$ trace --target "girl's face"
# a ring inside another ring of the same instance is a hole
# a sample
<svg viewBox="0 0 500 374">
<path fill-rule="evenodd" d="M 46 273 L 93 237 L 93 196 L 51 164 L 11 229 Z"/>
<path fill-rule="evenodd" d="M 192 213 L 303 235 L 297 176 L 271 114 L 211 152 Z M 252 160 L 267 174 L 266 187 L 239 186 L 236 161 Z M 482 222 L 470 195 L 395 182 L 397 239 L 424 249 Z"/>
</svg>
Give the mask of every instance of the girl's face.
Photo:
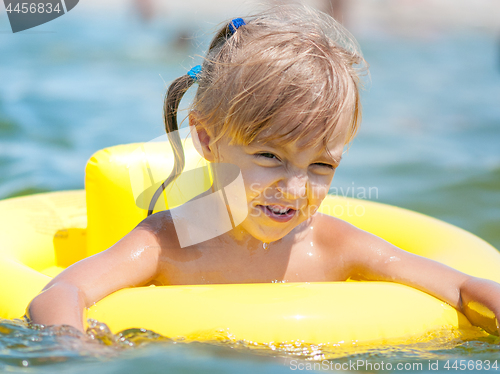
<svg viewBox="0 0 500 374">
<path fill-rule="evenodd" d="M 272 143 L 266 143 L 258 139 L 249 145 L 230 144 L 230 138 L 224 137 L 209 149 L 209 161 L 224 162 L 236 165 L 241 171 L 245 187 L 248 216 L 243 222 L 229 233 L 237 240 L 245 240 L 250 236 L 267 243 L 281 239 L 293 229 L 313 215 L 316 211 L 328 192 L 333 176 L 342 156 L 348 123 L 347 119 L 339 122 L 332 137 L 329 141 L 326 149 L 321 145 L 314 147 L 302 147 L 306 139 L 300 139 L 285 146 L 279 146 Z"/>
</svg>

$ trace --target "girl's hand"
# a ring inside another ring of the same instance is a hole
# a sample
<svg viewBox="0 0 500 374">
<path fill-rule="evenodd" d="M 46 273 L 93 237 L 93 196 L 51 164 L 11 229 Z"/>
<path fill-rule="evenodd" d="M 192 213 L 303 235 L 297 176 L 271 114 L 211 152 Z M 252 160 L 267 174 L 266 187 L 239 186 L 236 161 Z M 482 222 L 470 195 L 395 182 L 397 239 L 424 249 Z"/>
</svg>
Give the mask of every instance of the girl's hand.
<svg viewBox="0 0 500 374">
<path fill-rule="evenodd" d="M 474 325 L 478 325 L 491 334 L 500 335 L 500 328 L 499 324 L 500 316 L 500 285 L 494 281 L 472 277 L 461 285 L 461 310 Z"/>
</svg>

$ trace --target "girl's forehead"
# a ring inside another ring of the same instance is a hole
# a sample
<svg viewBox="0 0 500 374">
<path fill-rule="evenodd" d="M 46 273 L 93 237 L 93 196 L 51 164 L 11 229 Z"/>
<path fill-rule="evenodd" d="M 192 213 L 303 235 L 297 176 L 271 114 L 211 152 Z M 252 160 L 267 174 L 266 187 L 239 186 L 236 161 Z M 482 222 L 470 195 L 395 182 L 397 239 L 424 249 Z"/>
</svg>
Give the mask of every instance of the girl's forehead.
<svg viewBox="0 0 500 374">
<path fill-rule="evenodd" d="M 321 121 L 297 124 L 292 121 L 274 121 L 259 132 L 252 141 L 252 143 L 272 145 L 278 147 L 284 147 L 290 145 L 298 150 L 303 150 L 311 148 L 322 148 L 332 150 L 344 145 L 348 128 L 350 124 L 350 117 L 349 113 L 343 113 L 334 125 L 325 121 Z"/>
</svg>

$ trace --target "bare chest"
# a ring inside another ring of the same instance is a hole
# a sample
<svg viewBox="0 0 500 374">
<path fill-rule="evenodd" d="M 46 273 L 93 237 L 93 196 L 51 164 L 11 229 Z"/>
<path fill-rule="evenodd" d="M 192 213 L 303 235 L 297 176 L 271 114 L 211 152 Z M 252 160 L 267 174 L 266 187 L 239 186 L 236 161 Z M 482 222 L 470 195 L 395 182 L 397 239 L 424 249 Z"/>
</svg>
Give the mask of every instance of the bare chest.
<svg viewBox="0 0 500 374">
<path fill-rule="evenodd" d="M 316 282 L 345 280 L 346 276 L 342 264 L 342 256 L 335 256 L 334 250 L 317 247 L 312 240 L 304 240 L 291 246 L 287 243 L 271 243 L 268 248 L 258 248 L 248 251 L 242 251 L 237 248 L 233 251 L 219 248 L 184 248 L 164 256 L 161 261 L 159 275 L 156 280 L 159 284 L 169 285 L 202 284 L 253 283 L 290 282 Z"/>
</svg>

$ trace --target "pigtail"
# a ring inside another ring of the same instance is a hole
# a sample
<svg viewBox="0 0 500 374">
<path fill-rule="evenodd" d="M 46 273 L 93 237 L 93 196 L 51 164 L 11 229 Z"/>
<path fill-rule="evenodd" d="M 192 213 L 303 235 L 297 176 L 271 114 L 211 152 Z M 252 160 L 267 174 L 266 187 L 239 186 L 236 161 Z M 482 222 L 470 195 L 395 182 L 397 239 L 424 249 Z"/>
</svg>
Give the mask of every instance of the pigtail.
<svg viewBox="0 0 500 374">
<path fill-rule="evenodd" d="M 170 143 L 173 150 L 174 160 L 174 166 L 172 171 L 165 181 L 160 186 L 156 191 L 151 200 L 148 210 L 148 217 L 152 214 L 157 201 L 167 186 L 173 182 L 183 171 L 185 164 L 185 157 L 180 136 L 178 131 L 177 114 L 179 105 L 182 98 L 185 93 L 193 84 L 197 78 L 189 73 L 176 79 L 170 86 L 165 97 L 164 104 L 164 119 L 165 129 Z"/>
<path fill-rule="evenodd" d="M 228 25 L 227 25 L 221 29 L 212 40 L 208 50 L 208 52 L 212 51 L 215 48 L 220 46 L 225 43 L 230 36 L 231 36 Z"/>
<path fill-rule="evenodd" d="M 232 20 L 219 31 L 213 39 L 209 47 L 208 52 L 212 51 L 213 49 L 222 45 L 234 34 L 235 34 L 237 29 L 242 26 L 247 24 L 242 18 L 236 18 Z"/>
<path fill-rule="evenodd" d="M 201 73 L 201 66 L 198 65 L 192 69 L 185 75 L 175 80 L 170 86 L 167 92 L 164 102 L 164 117 L 165 129 L 172 147 L 174 156 L 174 166 L 172 172 L 156 191 L 151 200 L 148 210 L 148 216 L 152 214 L 157 201 L 167 186 L 175 180 L 183 171 L 185 164 L 185 157 L 178 129 L 177 116 L 178 108 L 181 100 L 186 91 L 191 87 L 193 83 L 197 82 Z M 223 45 L 236 31 L 240 26 L 245 25 L 245 21 L 241 18 L 237 18 L 232 20 L 220 30 L 211 43 L 209 48 L 209 52 Z M 204 68 L 206 75 L 210 69 L 208 63 Z"/>
</svg>

